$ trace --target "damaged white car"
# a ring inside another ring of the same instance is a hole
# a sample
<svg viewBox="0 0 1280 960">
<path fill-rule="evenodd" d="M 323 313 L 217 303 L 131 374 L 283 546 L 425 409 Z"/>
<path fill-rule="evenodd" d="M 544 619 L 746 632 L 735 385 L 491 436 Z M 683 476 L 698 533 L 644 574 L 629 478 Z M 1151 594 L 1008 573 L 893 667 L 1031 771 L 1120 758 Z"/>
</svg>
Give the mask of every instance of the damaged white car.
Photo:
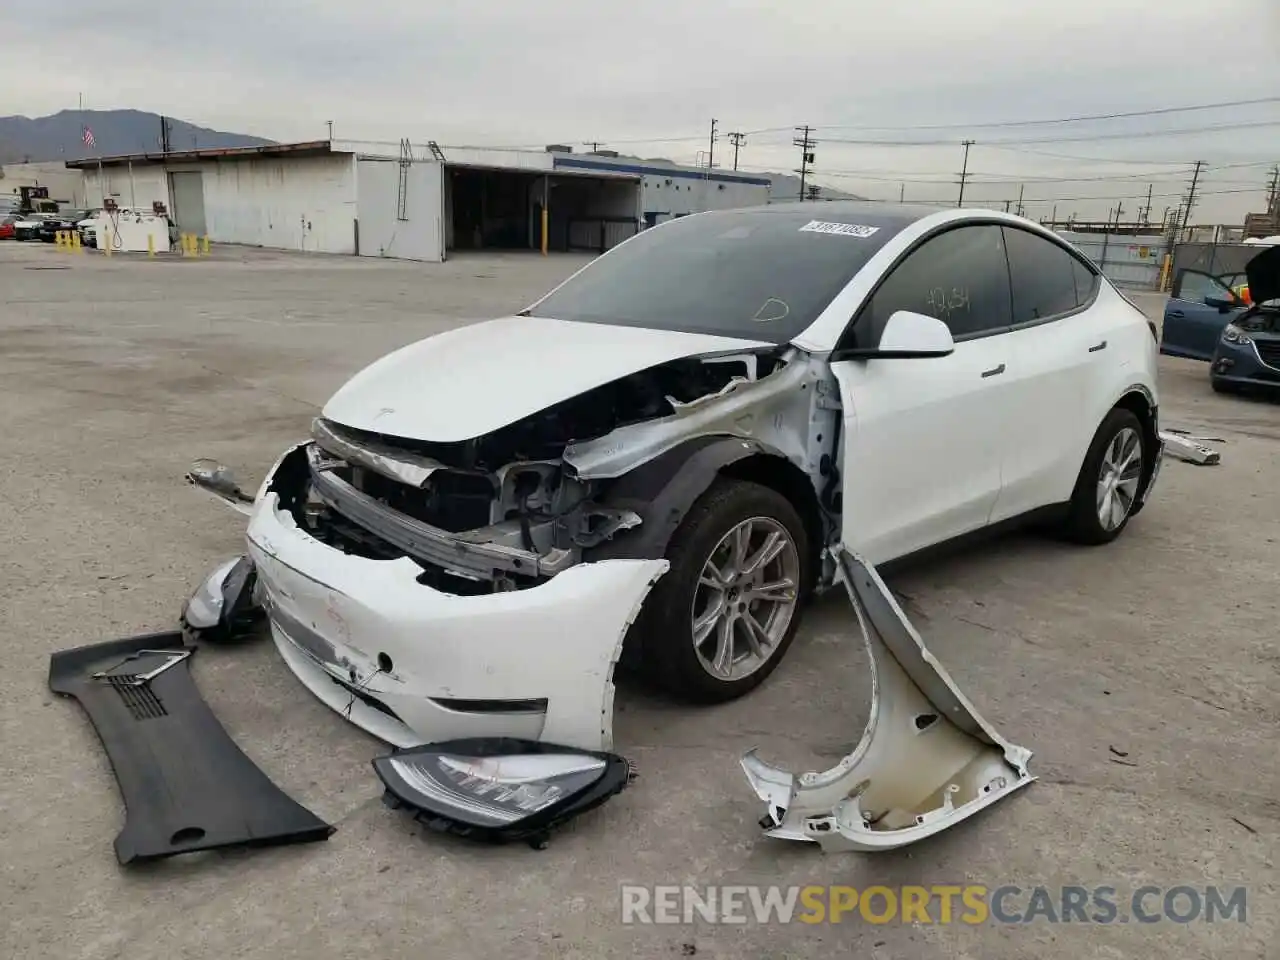
<svg viewBox="0 0 1280 960">
<path fill-rule="evenodd" d="M 840 542 L 876 564 L 995 526 L 1030 519 L 1057 523 L 1079 542 L 1106 543 L 1141 509 L 1160 463 L 1154 329 L 1084 257 L 1052 233 L 1009 214 L 855 203 L 779 205 L 693 215 L 645 231 L 596 260 L 519 315 L 461 327 L 403 348 L 361 371 L 325 405 L 310 440 L 284 453 L 253 498 L 236 494 L 250 513 L 248 551 L 276 645 L 292 670 L 320 698 L 375 735 L 400 747 L 470 736 L 505 735 L 600 750 L 611 746 L 614 665 L 624 653 L 676 695 L 699 702 L 723 701 L 749 692 L 777 666 L 794 637 L 807 597 L 835 583 Z M 229 497 L 225 476 L 202 468 L 192 479 Z"/>
</svg>

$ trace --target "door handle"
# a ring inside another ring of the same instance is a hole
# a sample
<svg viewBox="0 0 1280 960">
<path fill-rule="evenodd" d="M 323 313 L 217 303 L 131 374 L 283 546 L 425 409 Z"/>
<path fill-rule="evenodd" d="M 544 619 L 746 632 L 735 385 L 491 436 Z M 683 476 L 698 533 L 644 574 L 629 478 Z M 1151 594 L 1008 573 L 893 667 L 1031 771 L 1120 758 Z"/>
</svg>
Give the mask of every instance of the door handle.
<svg viewBox="0 0 1280 960">
<path fill-rule="evenodd" d="M 1107 342 L 1108 341 L 1104 340 L 1099 343 L 1089 348 L 1088 352 L 1092 353 L 1097 352 L 1104 350 L 1107 346 Z"/>
<path fill-rule="evenodd" d="M 1175 318 L 1183 318 L 1186 316 L 1182 310 L 1174 310 L 1170 311 L 1168 315 Z"/>
<path fill-rule="evenodd" d="M 1000 365 L 992 369 L 982 372 L 982 378 L 986 378 L 1002 374 L 1005 370 L 1005 364 L 1001 363 Z"/>
</svg>

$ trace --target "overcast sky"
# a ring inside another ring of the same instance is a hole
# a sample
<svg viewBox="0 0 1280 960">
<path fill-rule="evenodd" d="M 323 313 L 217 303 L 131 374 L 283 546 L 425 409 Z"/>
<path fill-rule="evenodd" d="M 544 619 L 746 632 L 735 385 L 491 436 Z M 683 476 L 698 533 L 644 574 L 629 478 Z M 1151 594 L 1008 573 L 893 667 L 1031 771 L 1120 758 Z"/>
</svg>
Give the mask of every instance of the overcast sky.
<svg viewBox="0 0 1280 960">
<path fill-rule="evenodd" d="M 988 123 L 1103 114 L 1280 96 L 1280 0 L 771 0 L 536 0 L 215 0 L 0 0 L 0 34 L 10 39 L 0 57 L 0 114 L 37 116 L 77 107 L 146 109 L 212 127 L 284 140 L 323 138 L 332 119 L 336 137 L 529 146 L 597 140 L 618 150 L 694 162 L 716 117 L 722 131 L 751 131 L 739 159 L 743 169 L 790 169 L 798 162 L 791 126 L 817 125 L 817 181 L 874 198 L 955 201 L 963 138 L 974 138 L 966 202 L 1015 203 L 1023 183 L 1027 215 L 1104 215 L 1121 197 L 1126 215 L 1144 203 L 1148 183 L 1154 182 L 1153 219 L 1179 200 L 1194 160 L 1207 160 L 1195 220 L 1231 222 L 1262 206 L 1269 165 L 1280 161 L 1280 103 L 1112 120 L 999 128 Z M 840 143 L 836 140 L 947 141 L 922 147 Z M 1160 136 L 1155 131 L 1233 125 L 1215 132 Z M 715 161 L 732 166 L 731 146 L 718 142 Z M 942 130 L 903 129 L 938 124 L 962 124 Z"/>
</svg>

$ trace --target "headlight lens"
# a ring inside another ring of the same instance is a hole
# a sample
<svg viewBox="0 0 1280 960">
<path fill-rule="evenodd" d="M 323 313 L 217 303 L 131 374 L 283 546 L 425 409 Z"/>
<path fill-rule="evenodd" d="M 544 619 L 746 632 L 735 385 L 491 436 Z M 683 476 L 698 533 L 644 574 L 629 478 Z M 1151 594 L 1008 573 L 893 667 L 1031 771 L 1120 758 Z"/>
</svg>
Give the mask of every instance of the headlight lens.
<svg viewBox="0 0 1280 960">
<path fill-rule="evenodd" d="M 1224 342 L 1240 345 L 1247 345 L 1252 343 L 1252 339 L 1240 328 L 1234 324 L 1228 324 L 1223 331 L 1222 338 Z"/>
<path fill-rule="evenodd" d="M 629 763 L 619 756 L 508 738 L 478 738 L 405 749 L 374 760 L 375 771 L 386 787 L 385 803 L 393 807 L 407 806 L 415 810 L 418 819 L 433 829 L 489 840 L 530 839 L 542 841 L 553 826 L 601 803 L 625 787 L 634 776 Z"/>
</svg>

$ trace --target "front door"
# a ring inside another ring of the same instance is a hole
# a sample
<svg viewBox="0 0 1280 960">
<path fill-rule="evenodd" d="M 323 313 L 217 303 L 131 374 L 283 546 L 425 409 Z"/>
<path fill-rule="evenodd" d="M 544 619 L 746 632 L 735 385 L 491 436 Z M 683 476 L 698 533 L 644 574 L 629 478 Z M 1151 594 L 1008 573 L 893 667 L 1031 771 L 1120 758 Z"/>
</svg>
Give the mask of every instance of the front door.
<svg viewBox="0 0 1280 960">
<path fill-rule="evenodd" d="M 1211 361 L 1224 326 L 1246 309 L 1222 279 L 1197 270 L 1183 270 L 1177 276 L 1170 300 L 1166 306 L 1161 341 L 1161 352 L 1173 356 Z"/>
<path fill-rule="evenodd" d="M 844 409 L 842 504 L 844 545 L 879 564 L 986 526 L 1001 489 L 1003 450 L 1012 407 L 1009 387 L 1017 368 L 1009 340 L 1011 310 L 1006 255 L 999 225 L 960 226 L 926 239 L 894 268 L 873 293 L 842 340 L 842 346 L 875 346 L 887 318 L 898 309 L 930 314 L 947 323 L 957 341 L 954 353 L 943 358 L 842 360 L 832 364 Z"/>
</svg>

